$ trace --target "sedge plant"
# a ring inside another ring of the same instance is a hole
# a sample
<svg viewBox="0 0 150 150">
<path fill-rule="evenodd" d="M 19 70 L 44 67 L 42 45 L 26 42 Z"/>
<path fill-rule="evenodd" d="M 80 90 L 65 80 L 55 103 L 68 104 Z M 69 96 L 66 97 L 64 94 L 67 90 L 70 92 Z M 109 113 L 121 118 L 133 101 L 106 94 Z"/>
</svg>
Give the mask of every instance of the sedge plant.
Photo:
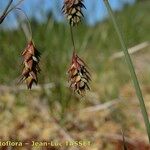
<svg viewBox="0 0 150 150">
<path fill-rule="evenodd" d="M 32 88 L 33 83 L 37 84 L 38 82 L 38 76 L 37 76 L 40 71 L 39 63 L 40 59 L 40 54 L 38 50 L 36 48 L 33 41 L 32 36 L 32 30 L 30 25 L 29 20 L 26 14 L 22 10 L 22 9 L 16 7 L 24 0 L 20 0 L 16 5 L 12 6 L 13 2 L 13 0 L 10 0 L 7 5 L 2 14 L 0 17 L 0 24 L 2 24 L 5 19 L 9 14 L 11 12 L 14 10 L 18 10 L 23 13 L 28 23 L 29 31 L 30 34 L 28 38 L 27 36 L 28 43 L 26 47 L 23 51 L 22 53 L 23 61 L 23 69 L 18 83 L 25 81 L 27 85 L 27 88 L 30 89 Z M 26 33 L 25 35 L 27 35 Z"/>
<path fill-rule="evenodd" d="M 83 1 L 84 0 L 64 0 L 64 4 L 62 8 L 63 13 L 64 13 L 67 18 L 69 22 L 70 28 L 71 38 L 73 46 L 73 52 L 72 57 L 71 64 L 68 70 L 68 74 L 69 78 L 68 79 L 70 87 L 74 92 L 84 97 L 86 90 L 90 90 L 89 83 L 91 80 L 91 76 L 87 66 L 83 60 L 79 57 L 76 51 L 75 43 L 73 33 L 73 27 L 78 25 L 81 20 L 82 16 L 83 18 L 84 16 L 82 12 L 82 8 L 85 8 Z"/>
</svg>

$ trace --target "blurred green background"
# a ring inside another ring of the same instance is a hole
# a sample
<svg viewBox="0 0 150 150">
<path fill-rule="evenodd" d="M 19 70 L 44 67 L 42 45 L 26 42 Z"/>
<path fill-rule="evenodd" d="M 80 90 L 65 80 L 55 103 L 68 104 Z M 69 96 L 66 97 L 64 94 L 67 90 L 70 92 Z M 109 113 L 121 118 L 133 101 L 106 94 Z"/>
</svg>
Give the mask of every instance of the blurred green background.
<svg viewBox="0 0 150 150">
<path fill-rule="evenodd" d="M 17 81 L 22 69 L 22 64 L 21 53 L 26 46 L 27 42 L 23 32 L 21 28 L 13 30 L 7 29 L 0 29 L 0 118 L 1 122 L 0 127 L 2 130 L 0 134 L 0 138 L 4 140 L 12 139 L 17 140 L 56 140 L 62 141 L 66 140 L 62 134 L 61 129 L 65 131 L 72 139 L 79 140 L 85 139 L 92 142 L 91 147 L 81 147 L 78 149 L 108 150 L 115 149 L 121 143 L 119 139 L 114 140 L 112 135 L 118 135 L 122 136 L 121 131 L 123 129 L 127 137 L 133 139 L 139 138 L 136 147 L 141 142 L 142 147 L 146 147 L 147 139 L 146 134 L 137 99 L 133 88 L 128 69 L 126 65 L 124 57 L 113 59 L 112 58 L 116 53 L 121 51 L 121 47 L 112 23 L 108 17 L 103 22 L 90 27 L 83 23 L 74 29 L 74 36 L 78 54 L 87 64 L 92 75 L 91 90 L 87 92 L 84 98 L 74 94 L 69 88 L 67 82 L 67 70 L 71 62 L 72 51 L 73 49 L 70 34 L 69 26 L 63 23 L 56 23 L 51 17 L 44 23 L 40 23 L 31 18 L 31 23 L 34 41 L 36 46 L 41 53 L 41 57 L 40 66 L 42 70 L 39 76 L 39 84 L 31 90 L 27 90 L 25 85 L 16 85 Z M 132 6 L 127 6 L 120 12 L 115 13 L 117 19 L 124 34 L 127 45 L 129 48 L 139 44 L 150 40 L 150 21 L 149 17 L 150 1 L 137 2 Z M 150 69 L 149 65 L 150 61 L 150 46 L 146 46 L 139 51 L 133 54 L 132 57 L 141 85 L 146 103 L 147 108 L 150 108 Z M 108 104 L 113 104 L 101 110 L 95 110 L 96 106 Z M 48 149 L 62 149 L 57 147 L 52 147 Z M 88 112 L 89 107 L 94 110 Z M 115 104 L 110 102 L 117 100 Z M 136 148 L 130 143 L 133 149 Z M 57 124 L 60 128 L 56 128 Z"/>
</svg>

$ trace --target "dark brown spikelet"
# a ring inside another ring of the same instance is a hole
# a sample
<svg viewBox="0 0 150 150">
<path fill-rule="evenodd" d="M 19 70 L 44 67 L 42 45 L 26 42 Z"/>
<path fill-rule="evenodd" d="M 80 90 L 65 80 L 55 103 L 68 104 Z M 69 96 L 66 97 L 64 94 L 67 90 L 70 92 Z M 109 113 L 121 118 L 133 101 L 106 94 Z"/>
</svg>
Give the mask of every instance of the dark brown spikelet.
<svg viewBox="0 0 150 150">
<path fill-rule="evenodd" d="M 33 83 L 37 84 L 38 80 L 37 75 L 40 71 L 39 64 L 40 57 L 40 53 L 38 51 L 35 47 L 32 41 L 30 41 L 27 46 L 22 53 L 23 61 L 23 66 L 24 64 L 22 73 L 21 77 L 22 75 L 20 82 L 21 82 L 25 81 L 27 85 L 27 88 L 30 89 L 32 88 Z"/>
<path fill-rule="evenodd" d="M 79 95 L 84 96 L 84 94 L 86 90 L 90 90 L 89 85 L 90 80 L 91 82 L 91 77 L 89 76 L 91 76 L 86 66 L 86 65 L 82 59 L 78 57 L 78 56 L 74 51 L 72 58 L 72 62 L 70 67 L 68 71 L 69 76 L 69 80 L 70 86 L 73 90 L 73 91 L 78 93 Z"/>
<path fill-rule="evenodd" d="M 62 10 L 63 12 L 66 16 L 69 21 L 71 26 L 77 25 L 81 20 L 82 19 L 80 18 L 84 16 L 82 12 L 82 8 L 86 8 L 85 7 L 83 3 L 83 0 L 64 0 L 64 4 Z"/>
</svg>

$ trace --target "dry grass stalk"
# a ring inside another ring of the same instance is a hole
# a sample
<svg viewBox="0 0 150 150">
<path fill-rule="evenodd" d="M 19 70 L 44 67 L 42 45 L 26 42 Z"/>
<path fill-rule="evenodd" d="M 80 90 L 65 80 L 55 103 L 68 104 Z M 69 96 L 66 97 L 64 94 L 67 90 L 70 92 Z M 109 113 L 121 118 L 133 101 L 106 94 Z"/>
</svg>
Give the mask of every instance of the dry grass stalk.
<svg viewBox="0 0 150 150">
<path fill-rule="evenodd" d="M 83 3 L 83 0 L 64 0 L 64 4 L 62 10 L 63 12 L 66 16 L 69 21 L 71 26 L 77 25 L 81 20 L 82 19 L 80 18 L 84 16 L 82 12 L 82 8 L 86 8 L 85 7 Z"/>
</svg>

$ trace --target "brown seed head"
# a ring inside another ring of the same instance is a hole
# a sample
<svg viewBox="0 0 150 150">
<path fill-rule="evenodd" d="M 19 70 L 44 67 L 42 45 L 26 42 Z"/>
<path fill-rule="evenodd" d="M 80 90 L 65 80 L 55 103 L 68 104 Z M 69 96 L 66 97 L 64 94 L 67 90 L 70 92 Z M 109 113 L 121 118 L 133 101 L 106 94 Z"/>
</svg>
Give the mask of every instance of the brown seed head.
<svg viewBox="0 0 150 150">
<path fill-rule="evenodd" d="M 22 53 L 23 61 L 23 65 L 24 65 L 21 77 L 20 82 L 26 81 L 27 85 L 27 88 L 30 89 L 32 88 L 33 83 L 37 84 L 38 81 L 37 76 L 37 75 L 40 71 L 39 64 L 40 54 L 36 48 L 35 47 L 32 41 L 30 41 L 27 46 Z"/>
<path fill-rule="evenodd" d="M 90 90 L 89 85 L 90 80 L 91 80 L 89 71 L 87 69 L 86 65 L 82 59 L 78 57 L 78 56 L 74 51 L 72 58 L 72 62 L 70 67 L 68 71 L 69 77 L 70 86 L 73 90 L 73 91 L 78 93 L 80 95 L 84 95 L 84 94 L 86 90 Z"/>
<path fill-rule="evenodd" d="M 64 0 L 64 4 L 62 10 L 63 12 L 66 16 L 69 21 L 71 26 L 77 25 L 81 20 L 82 19 L 80 18 L 84 16 L 82 12 L 82 8 L 86 8 L 85 7 L 83 3 L 83 0 Z"/>
</svg>

